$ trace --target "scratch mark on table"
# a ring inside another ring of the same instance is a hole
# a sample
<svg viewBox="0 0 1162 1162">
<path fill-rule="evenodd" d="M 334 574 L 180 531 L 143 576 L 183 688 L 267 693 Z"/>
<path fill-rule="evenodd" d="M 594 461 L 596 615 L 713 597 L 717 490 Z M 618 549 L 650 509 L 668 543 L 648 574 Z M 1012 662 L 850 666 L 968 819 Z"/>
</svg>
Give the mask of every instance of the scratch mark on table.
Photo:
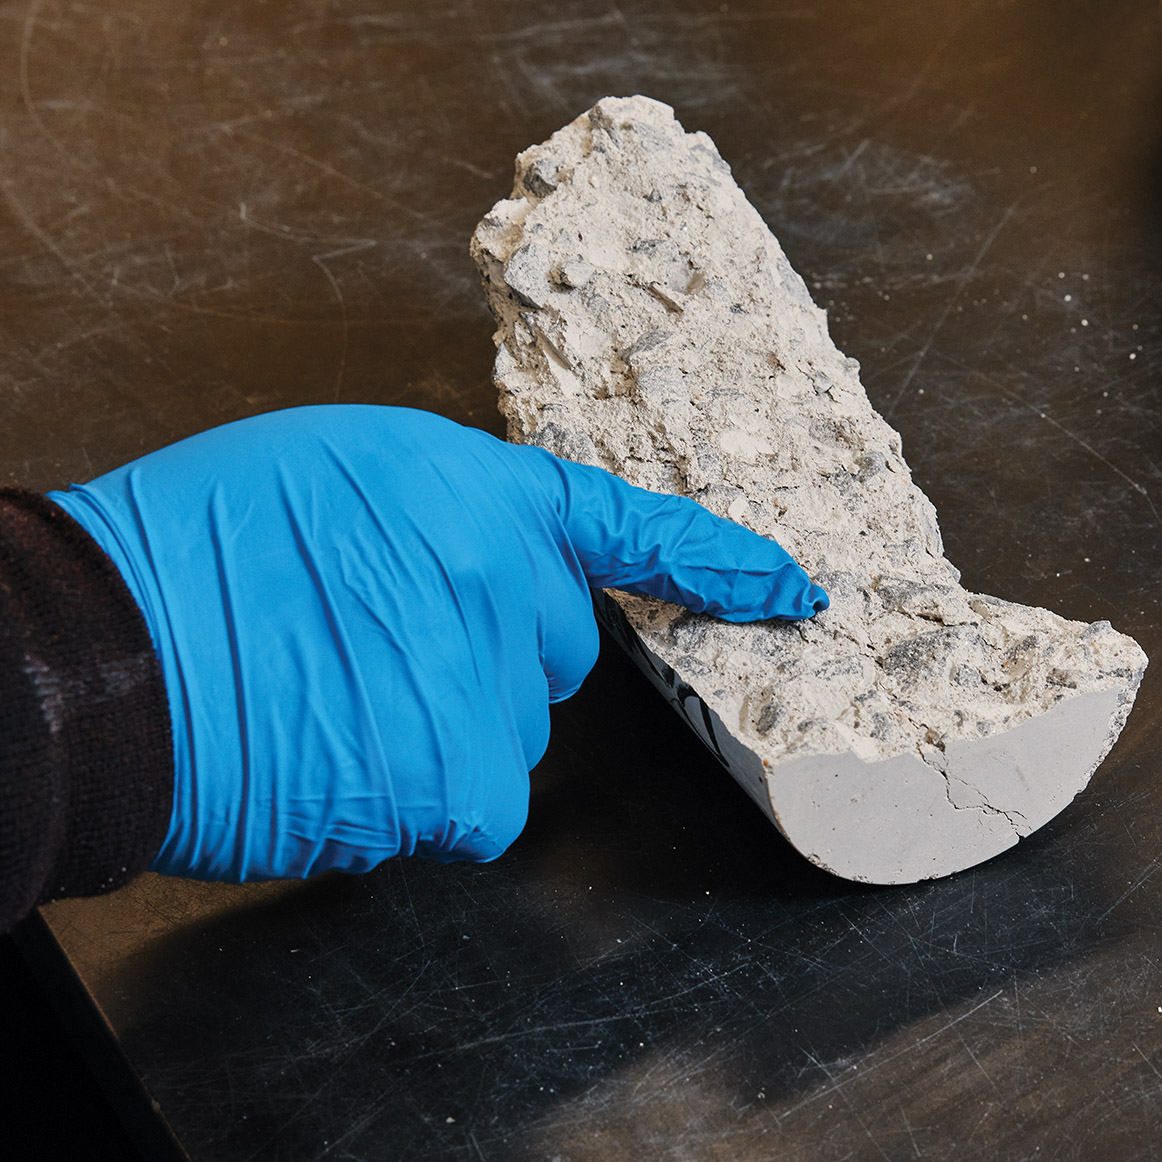
<svg viewBox="0 0 1162 1162">
<path fill-rule="evenodd" d="M 886 1162 L 892 1162 L 887 1153 L 876 1140 L 874 1135 L 861 1116 L 843 1091 L 848 1081 L 853 1080 L 858 1073 L 853 1072 L 841 1081 L 836 1082 L 833 1088 L 843 1101 L 849 1112 L 871 1143 Z M 835 1081 L 835 1075 L 810 1051 L 806 1051 L 807 1056 L 830 1080 Z"/>
<path fill-rule="evenodd" d="M 29 66 L 32 41 L 43 0 L 32 0 L 22 28 L 18 68 L 21 99 L 33 123 L 44 137 L 60 152 L 72 157 L 61 142 L 52 134 L 41 117 L 32 93 Z"/>
<path fill-rule="evenodd" d="M 1144 498 L 1155 520 L 1159 521 L 1159 514 L 1146 488 L 1125 473 L 1081 437 L 1067 428 L 1047 413 L 1027 404 L 1023 405 L 1035 412 L 1039 418 L 1051 424 L 1097 459 L 1122 479 Z"/>
<path fill-rule="evenodd" d="M 1156 522 L 1160 521 L 1159 513 L 1147 489 L 1112 462 L 1082 437 L 1066 427 L 1040 407 L 1030 403 L 998 381 L 994 378 L 986 375 L 981 375 L 982 380 L 995 388 L 1012 402 L 1022 407 L 1056 428 L 1064 435 L 1086 451 L 1124 481 L 1136 492 L 1143 497 Z M 970 370 L 961 360 L 949 359 L 952 364 L 966 370 Z"/>
<path fill-rule="evenodd" d="M 979 11 L 983 6 L 983 0 L 977 0 L 977 3 L 963 11 L 960 17 L 929 53 L 907 86 L 901 91 L 855 119 L 849 125 L 849 131 L 853 131 L 871 120 L 908 104 L 918 93 L 938 60 L 958 33 Z"/>
<path fill-rule="evenodd" d="M 349 321 L 346 303 L 340 284 L 327 264 L 328 260 L 367 249 L 375 245 L 374 240 L 366 240 L 351 246 L 312 256 L 311 261 L 325 274 L 338 301 L 341 315 L 341 347 L 332 402 L 337 404 L 340 400 L 347 358 L 349 335 Z"/>
<path fill-rule="evenodd" d="M 984 1068 L 974 1051 L 961 1034 L 959 1038 L 962 1045 L 978 1069 L 996 1092 L 1000 1095 L 1001 1091 L 992 1078 Z"/>
<path fill-rule="evenodd" d="M 1017 209 L 1018 202 L 1008 206 L 996 224 L 986 237 L 969 266 L 957 280 L 957 286 L 913 363 L 891 404 L 882 413 L 885 419 L 889 419 L 897 405 L 903 397 L 931 349 L 934 342 L 966 289 L 971 278 L 977 271 L 988 252 Z"/>
<path fill-rule="evenodd" d="M 1152 878 L 1162 865 L 1156 863 L 1136 880 L 1106 909 L 1094 920 L 1094 925 L 1099 924 L 1151 878 Z"/>
<path fill-rule="evenodd" d="M 918 1049 L 969 1018 L 1004 994 L 1005 989 L 1000 989 L 995 992 L 969 1009 L 913 1043 L 898 1050 L 858 1071 L 834 1082 L 830 1085 L 809 1095 L 776 1116 L 780 1123 L 801 1108 L 831 1094 L 839 1092 L 851 1081 L 857 1077 L 862 1078 L 903 1056 Z M 822 1071 L 830 1077 L 825 1067 Z"/>
<path fill-rule="evenodd" d="M 415 933 L 418 938 L 420 947 L 426 949 L 426 944 L 423 933 L 423 925 L 419 919 L 408 883 L 405 861 L 398 861 L 399 875 L 408 902 L 408 906 L 414 926 Z"/>
<path fill-rule="evenodd" d="M 923 1157 L 916 1141 L 912 1126 L 904 1108 L 902 1103 L 898 1103 L 901 1115 L 913 1149 L 917 1158 Z"/>
<path fill-rule="evenodd" d="M 232 136 L 243 137 L 264 145 L 283 155 L 293 157 L 358 191 L 369 194 L 378 200 L 389 203 L 399 209 L 408 209 L 379 190 L 341 172 L 328 162 L 305 153 L 293 147 L 273 140 L 256 133 L 229 127 L 223 127 L 225 132 Z"/>
<path fill-rule="evenodd" d="M 844 161 L 835 172 L 835 178 L 846 175 L 854 163 L 863 154 L 870 144 L 870 138 L 865 137 L 860 142 L 847 156 Z"/>
<path fill-rule="evenodd" d="M 0 184 L 0 194 L 22 226 L 48 250 L 102 307 L 109 307 L 110 303 L 107 297 L 98 292 L 76 265 L 41 227 L 35 221 L 13 191 L 13 179 L 4 179 Z"/>
<path fill-rule="evenodd" d="M 1149 1058 L 1144 1054 L 1136 1042 L 1132 1042 L 1132 1047 L 1149 1067 L 1160 1080 L 1162 1080 L 1162 1074 Z"/>
</svg>

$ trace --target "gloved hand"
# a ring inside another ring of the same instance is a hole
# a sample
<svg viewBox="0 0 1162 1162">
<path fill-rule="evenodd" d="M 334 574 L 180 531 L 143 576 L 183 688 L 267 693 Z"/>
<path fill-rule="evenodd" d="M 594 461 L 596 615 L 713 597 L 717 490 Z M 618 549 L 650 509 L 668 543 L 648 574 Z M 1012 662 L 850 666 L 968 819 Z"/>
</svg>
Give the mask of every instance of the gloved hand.
<svg viewBox="0 0 1162 1162">
<path fill-rule="evenodd" d="M 495 858 L 518 836 L 527 816 L 530 771 L 548 746 L 548 704 L 574 693 L 596 660 L 598 643 L 589 586 L 647 592 L 733 621 L 807 617 L 828 605 L 826 596 L 778 545 L 680 498 L 642 491 L 601 470 L 565 462 L 540 449 L 510 445 L 425 412 L 349 405 L 292 409 L 241 421 L 194 436 L 51 499 L 72 514 L 111 556 L 143 611 L 163 668 L 175 740 L 175 790 L 170 829 L 153 869 L 224 881 L 303 876 L 329 868 L 364 872 L 393 854 L 418 852 L 440 860 Z"/>
</svg>

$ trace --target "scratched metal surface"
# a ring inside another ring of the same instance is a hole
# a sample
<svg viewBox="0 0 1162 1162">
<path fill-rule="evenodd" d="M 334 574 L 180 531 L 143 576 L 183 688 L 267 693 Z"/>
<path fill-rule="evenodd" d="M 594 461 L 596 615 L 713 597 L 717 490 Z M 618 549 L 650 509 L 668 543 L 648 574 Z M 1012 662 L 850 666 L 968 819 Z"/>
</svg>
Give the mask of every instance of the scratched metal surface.
<svg viewBox="0 0 1162 1162">
<path fill-rule="evenodd" d="M 237 3 L 137 0 L 102 6 L 47 0 L 0 5 L 0 478 L 44 489 L 87 477 L 197 429 L 273 407 L 336 400 L 418 405 L 499 433 L 489 382 L 491 326 L 465 248 L 476 219 L 509 188 L 511 157 L 609 93 L 643 92 L 672 103 L 687 126 L 707 129 L 829 314 L 839 346 L 860 359 L 871 398 L 901 431 L 916 477 L 939 507 L 949 553 L 973 588 L 1117 625 L 1159 655 L 1162 327 L 1162 30 L 1153 0 L 662 1 Z M 942 883 L 861 890 L 813 871 L 792 853 L 623 660 L 608 650 L 582 693 L 554 713 L 554 743 L 535 774 L 531 824 L 508 856 L 484 868 L 395 862 L 362 879 L 228 889 L 148 877 L 113 897 L 46 909 L 56 935 L 193 1159 L 1093 1159 L 1152 1159 L 1162 1118 L 1162 827 L 1157 662 L 1121 742 L 1085 794 L 1059 819 L 1013 853 Z"/>
</svg>

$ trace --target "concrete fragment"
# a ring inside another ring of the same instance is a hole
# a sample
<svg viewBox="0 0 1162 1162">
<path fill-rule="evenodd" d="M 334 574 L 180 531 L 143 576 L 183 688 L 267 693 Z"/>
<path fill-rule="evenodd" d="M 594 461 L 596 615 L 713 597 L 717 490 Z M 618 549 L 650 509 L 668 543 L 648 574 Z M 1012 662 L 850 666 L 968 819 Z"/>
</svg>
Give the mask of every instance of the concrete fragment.
<svg viewBox="0 0 1162 1162">
<path fill-rule="evenodd" d="M 472 244 L 498 324 L 495 378 L 510 438 L 609 469 L 641 487 L 684 494 L 782 544 L 832 596 L 831 608 L 810 622 L 732 625 L 649 598 L 607 591 L 598 602 L 603 619 L 669 700 L 797 848 L 818 865 L 852 880 L 894 884 L 945 875 L 988 859 L 1047 822 L 1084 787 L 1124 726 L 1147 662 L 1137 644 L 1101 621 L 1089 626 L 960 588 L 958 571 L 945 558 L 934 507 L 912 481 L 898 435 L 872 408 L 858 380 L 858 366 L 835 348 L 808 290 L 704 133 L 686 134 L 666 105 L 639 97 L 606 100 L 519 158 L 513 198 L 499 202 L 477 228 Z"/>
</svg>

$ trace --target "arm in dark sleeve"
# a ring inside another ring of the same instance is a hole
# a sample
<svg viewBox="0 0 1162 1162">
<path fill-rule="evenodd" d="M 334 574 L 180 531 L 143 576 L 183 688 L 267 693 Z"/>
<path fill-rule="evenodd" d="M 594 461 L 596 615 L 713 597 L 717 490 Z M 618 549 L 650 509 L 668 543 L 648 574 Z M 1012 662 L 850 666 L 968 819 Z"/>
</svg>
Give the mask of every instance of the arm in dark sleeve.
<svg viewBox="0 0 1162 1162">
<path fill-rule="evenodd" d="M 0 933 L 8 929 L 37 905 L 59 897 L 97 894 L 119 887 L 147 868 L 166 836 L 173 793 L 173 755 L 165 685 L 145 620 L 117 570 L 98 544 L 66 513 L 44 497 L 16 488 L 0 488 Z"/>
</svg>

